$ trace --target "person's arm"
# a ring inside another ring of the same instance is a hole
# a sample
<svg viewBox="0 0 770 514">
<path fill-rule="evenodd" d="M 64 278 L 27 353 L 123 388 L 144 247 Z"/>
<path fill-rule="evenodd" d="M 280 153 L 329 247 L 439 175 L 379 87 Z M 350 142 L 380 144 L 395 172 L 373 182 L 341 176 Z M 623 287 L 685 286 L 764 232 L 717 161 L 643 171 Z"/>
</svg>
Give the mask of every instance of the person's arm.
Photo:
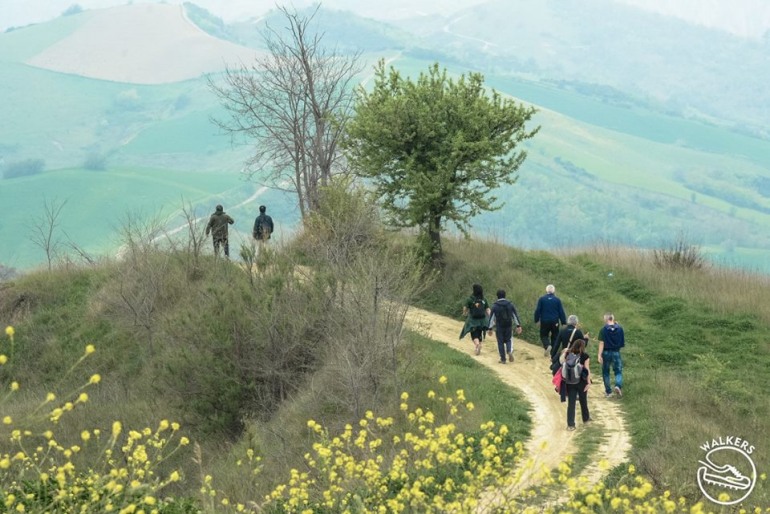
<svg viewBox="0 0 770 514">
<path fill-rule="evenodd" d="M 273 217 L 268 216 L 268 220 L 267 218 L 269 228 L 271 233 L 274 232 L 274 224 L 272 218 Z"/>
<path fill-rule="evenodd" d="M 591 385 L 592 381 L 591 373 L 590 368 L 590 358 L 586 358 L 586 359 L 583 365 L 585 370 L 587 371 L 586 380 L 586 385 L 583 392 L 587 392 L 590 385 Z"/>
<path fill-rule="evenodd" d="M 559 300 L 558 306 L 559 312 L 559 318 L 562 325 L 566 325 L 566 317 L 565 312 L 563 308 L 562 302 Z"/>
<path fill-rule="evenodd" d="M 599 340 L 598 355 L 598 360 L 599 364 L 603 364 L 603 360 L 602 355 L 604 347 L 604 341 Z"/>
<path fill-rule="evenodd" d="M 538 300 L 534 314 L 534 321 L 536 325 L 539 321 L 540 319 L 542 300 L 542 298 L 538 299 Z"/>
<path fill-rule="evenodd" d="M 210 219 L 206 227 L 205 231 L 205 235 L 208 236 L 210 233 L 212 225 L 213 220 L 211 219 Z"/>
<path fill-rule="evenodd" d="M 232 217 L 228 215 L 227 218 L 228 225 L 229 224 L 234 224 L 234 219 Z"/>
<path fill-rule="evenodd" d="M 514 304 L 511 302 L 512 315 L 512 319 L 515 327 L 516 327 L 516 334 L 520 334 L 522 330 L 520 319 L 516 308 Z"/>
</svg>

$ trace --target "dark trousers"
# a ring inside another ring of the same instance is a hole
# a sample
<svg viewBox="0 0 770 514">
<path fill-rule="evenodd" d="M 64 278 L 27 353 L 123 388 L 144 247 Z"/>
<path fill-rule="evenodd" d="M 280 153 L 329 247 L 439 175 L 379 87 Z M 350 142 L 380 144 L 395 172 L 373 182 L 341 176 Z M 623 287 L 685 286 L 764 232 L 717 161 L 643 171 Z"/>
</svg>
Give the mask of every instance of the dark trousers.
<svg viewBox="0 0 770 514">
<path fill-rule="evenodd" d="M 550 345 L 553 347 L 555 346 L 559 331 L 559 321 L 540 321 L 540 335 L 541 343 L 544 349 Z"/>
<path fill-rule="evenodd" d="M 213 239 L 214 251 L 215 255 L 219 255 L 220 244 L 224 249 L 225 256 L 229 258 L 229 246 L 228 239 Z"/>
<path fill-rule="evenodd" d="M 567 418 L 568 426 L 575 426 L 576 400 L 579 399 L 582 418 L 583 422 L 589 421 L 590 417 L 587 400 L 587 392 L 585 392 L 586 383 L 581 380 L 581 382 L 577 384 L 566 384 L 568 405 L 567 408 Z"/>
<path fill-rule="evenodd" d="M 512 352 L 512 326 L 508 327 L 500 327 L 495 327 L 495 332 L 500 358 L 502 362 L 506 362 L 507 354 Z"/>
</svg>

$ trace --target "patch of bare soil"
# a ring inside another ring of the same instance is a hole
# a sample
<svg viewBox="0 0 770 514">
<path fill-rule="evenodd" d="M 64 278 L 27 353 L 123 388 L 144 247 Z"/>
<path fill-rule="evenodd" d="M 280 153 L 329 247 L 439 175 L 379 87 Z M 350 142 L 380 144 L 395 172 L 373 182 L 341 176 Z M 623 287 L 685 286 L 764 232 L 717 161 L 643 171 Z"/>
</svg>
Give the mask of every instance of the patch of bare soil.
<svg viewBox="0 0 770 514">
<path fill-rule="evenodd" d="M 223 70 L 227 65 L 234 66 L 253 61 L 259 52 L 208 35 L 187 19 L 181 6 L 162 4 L 134 4 L 96 11 L 73 33 L 30 59 L 27 63 L 33 66 L 70 74 L 105 80 L 138 84 L 164 84 L 196 78 L 207 73 Z"/>
</svg>

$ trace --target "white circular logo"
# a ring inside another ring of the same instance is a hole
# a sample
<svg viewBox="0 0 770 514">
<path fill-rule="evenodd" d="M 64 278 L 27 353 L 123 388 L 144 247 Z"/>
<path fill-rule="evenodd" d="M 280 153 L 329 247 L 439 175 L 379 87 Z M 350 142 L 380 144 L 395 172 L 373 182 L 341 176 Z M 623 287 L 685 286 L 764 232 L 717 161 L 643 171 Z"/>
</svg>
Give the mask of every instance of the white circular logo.
<svg viewBox="0 0 770 514">
<path fill-rule="evenodd" d="M 699 487 L 705 496 L 714 503 L 721 505 L 731 505 L 741 502 L 750 495 L 756 483 L 757 474 L 755 465 L 749 454 L 740 447 L 726 445 L 712 447 L 699 462 L 700 466 L 697 471 L 697 480 Z M 724 492 L 729 496 L 729 500 L 720 500 L 719 498 Z M 733 498 L 736 493 L 739 497 Z"/>
</svg>

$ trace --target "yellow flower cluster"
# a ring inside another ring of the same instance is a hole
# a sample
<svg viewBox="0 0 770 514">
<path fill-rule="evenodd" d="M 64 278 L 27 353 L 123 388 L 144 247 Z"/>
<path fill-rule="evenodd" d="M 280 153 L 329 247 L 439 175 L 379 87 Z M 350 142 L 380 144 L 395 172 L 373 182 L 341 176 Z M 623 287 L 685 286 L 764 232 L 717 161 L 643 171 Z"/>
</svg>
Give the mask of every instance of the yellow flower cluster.
<svg viewBox="0 0 770 514">
<path fill-rule="evenodd" d="M 2 446 L 13 450 L 0 453 L 0 512 L 28 512 L 145 514 L 160 513 L 167 504 L 177 502 L 172 498 L 159 498 L 157 494 L 170 484 L 182 480 L 178 470 L 161 473 L 157 470 L 173 454 L 189 442 L 185 437 L 177 437 L 180 425 L 163 420 L 155 430 L 150 428 L 124 433 L 121 422 L 114 422 L 110 435 L 104 439 L 100 428 L 80 430 L 78 444 L 59 442 L 55 436 L 54 428 L 63 415 L 74 410 L 77 405 L 88 402 L 88 394 L 81 389 L 100 383 L 100 375 L 92 375 L 86 384 L 74 391 L 64 395 L 65 400 L 46 411 L 44 406 L 57 400 L 56 394 L 50 392 L 34 411 L 20 420 L 4 415 L 0 429 L 0 439 L 7 442 Z M 85 467 L 78 458 L 86 445 L 95 445 L 96 461 Z M 11 393 L 20 390 L 17 382 L 11 382 Z M 94 353 L 94 346 L 88 345 L 84 357 Z M 13 331 L 10 326 L 5 333 L 11 335 Z"/>
<path fill-rule="evenodd" d="M 410 410 L 408 393 L 401 394 L 401 412 L 409 431 L 397 434 L 392 432 L 396 419 L 377 417 L 370 411 L 357 423 L 357 429 L 349 423 L 339 435 L 331 436 L 323 426 L 310 419 L 307 427 L 317 436 L 311 452 L 305 455 L 307 471 L 292 470 L 287 482 L 276 487 L 265 500 L 264 509 L 282 512 L 467 512 L 477 507 L 479 495 L 489 487 L 501 487 L 510 481 L 510 470 L 521 455 L 522 447 L 513 441 L 506 425 L 498 426 L 493 422 L 482 424 L 477 434 L 465 434 L 459 431 L 455 422 L 463 412 L 473 409 L 473 404 L 466 401 L 464 391 L 458 389 L 454 396 L 444 397 L 430 391 L 427 398 L 446 413 L 448 421 L 439 424 L 436 412 L 419 407 Z M 443 376 L 439 383 L 446 384 Z"/>
</svg>

